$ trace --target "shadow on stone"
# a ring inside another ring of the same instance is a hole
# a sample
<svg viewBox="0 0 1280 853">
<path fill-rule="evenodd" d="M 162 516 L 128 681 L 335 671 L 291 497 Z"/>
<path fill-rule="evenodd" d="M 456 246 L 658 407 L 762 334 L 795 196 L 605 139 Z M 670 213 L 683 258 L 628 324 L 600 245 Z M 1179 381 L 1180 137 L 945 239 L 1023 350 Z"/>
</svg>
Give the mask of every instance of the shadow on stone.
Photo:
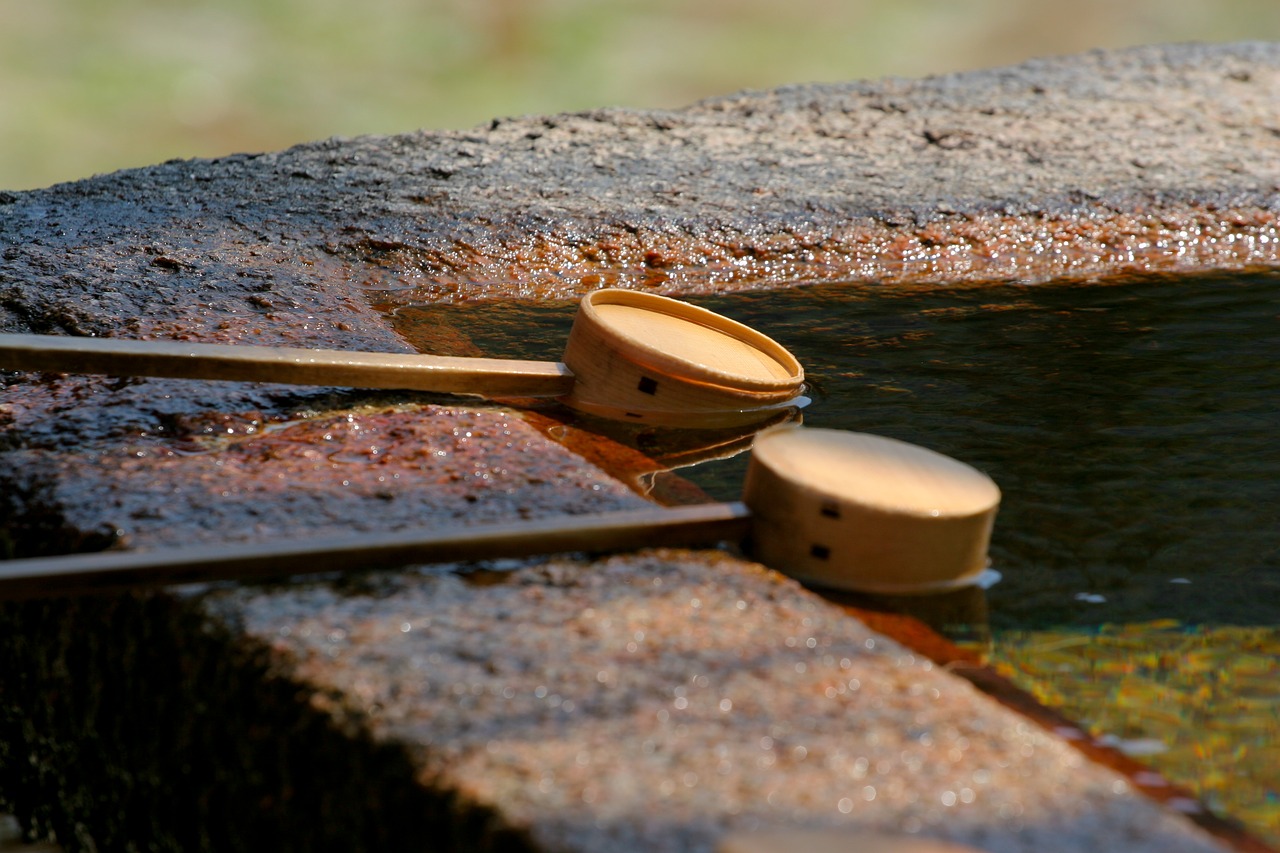
<svg viewBox="0 0 1280 853">
<path fill-rule="evenodd" d="M 413 763 L 400 745 L 374 743 L 339 695 L 331 697 L 335 708 L 275 671 L 267 648 L 212 623 L 178 598 L 156 594 L 0 606 L 0 673 L 0 784 L 10 808 L 34 835 L 55 837 L 67 850 L 244 851 L 468 850 L 512 853 L 533 849 L 522 833 L 501 825 L 488 809 L 466 804 L 456 792 L 430 789 L 418 781 Z"/>
</svg>

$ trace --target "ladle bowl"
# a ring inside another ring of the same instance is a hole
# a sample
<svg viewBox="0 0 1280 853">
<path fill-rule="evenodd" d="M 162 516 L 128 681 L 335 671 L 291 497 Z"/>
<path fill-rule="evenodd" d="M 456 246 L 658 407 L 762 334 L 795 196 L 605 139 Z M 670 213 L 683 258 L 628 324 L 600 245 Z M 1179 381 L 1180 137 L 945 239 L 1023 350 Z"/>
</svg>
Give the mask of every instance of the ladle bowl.
<svg viewBox="0 0 1280 853">
<path fill-rule="evenodd" d="M 767 336 L 717 314 L 667 297 L 606 288 L 589 294 L 581 301 L 562 363 L 425 355 L 17 334 L 0 335 L 0 369 L 248 381 L 443 392 L 494 397 L 561 397 L 570 406 L 598 416 L 644 423 L 705 428 L 741 425 L 765 420 L 783 410 L 802 405 L 803 370 L 791 354 Z"/>
<path fill-rule="evenodd" d="M 571 407 L 612 418 L 650 423 L 688 423 L 723 426 L 760 419 L 761 415 L 795 403 L 805 377 L 797 359 L 777 342 L 758 331 L 710 311 L 673 299 L 632 291 L 609 289 L 589 293 L 580 303 L 562 359 L 575 377 L 574 387 L 565 400 Z"/>
<path fill-rule="evenodd" d="M 905 595 L 928 594 L 975 584 L 988 565 L 988 547 L 1001 494 L 993 480 L 968 465 L 931 450 L 887 437 L 829 429 L 783 427 L 765 430 L 756 436 L 744 486 L 744 501 L 752 512 L 751 551 L 756 558 L 810 584 L 846 591 Z"/>
</svg>

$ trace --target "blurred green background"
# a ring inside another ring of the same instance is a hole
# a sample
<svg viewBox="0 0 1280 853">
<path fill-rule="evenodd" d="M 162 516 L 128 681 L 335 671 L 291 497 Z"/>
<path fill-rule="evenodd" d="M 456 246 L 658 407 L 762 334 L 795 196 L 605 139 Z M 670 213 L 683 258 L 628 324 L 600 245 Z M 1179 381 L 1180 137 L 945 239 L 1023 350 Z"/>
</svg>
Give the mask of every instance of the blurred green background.
<svg viewBox="0 0 1280 853">
<path fill-rule="evenodd" d="M 797 82 L 920 75 L 1010 63 L 1037 56 L 1152 42 L 1280 38 L 1280 2 L 1273 0 L 692 0 L 113 0 L 0 0 L 0 189 L 23 189 L 173 158 L 280 149 L 294 143 L 331 136 L 473 126 L 496 116 L 576 110 L 599 106 L 676 107 L 707 96 Z"/>
</svg>

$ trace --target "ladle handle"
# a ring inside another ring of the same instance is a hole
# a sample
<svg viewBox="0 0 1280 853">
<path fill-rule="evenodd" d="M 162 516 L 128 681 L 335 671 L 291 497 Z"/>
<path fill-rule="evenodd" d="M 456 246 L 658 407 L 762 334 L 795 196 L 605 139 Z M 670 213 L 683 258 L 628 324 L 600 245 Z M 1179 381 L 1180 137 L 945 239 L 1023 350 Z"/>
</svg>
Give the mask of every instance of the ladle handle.
<svg viewBox="0 0 1280 853">
<path fill-rule="evenodd" d="M 607 551 L 646 547 L 660 541 L 663 545 L 683 546 L 741 540 L 749 528 L 749 510 L 741 502 L 611 512 L 584 516 L 562 516 L 504 524 L 457 527 L 448 530 L 366 534 L 287 541 L 126 552 L 122 551 L 0 561 L 0 601 L 117 591 L 134 587 L 234 579 L 261 579 L 291 575 L 397 567 L 419 563 L 469 561 L 577 551 Z"/>
<path fill-rule="evenodd" d="M 500 396 L 561 396 L 571 392 L 575 377 L 562 363 L 293 348 L 19 334 L 1 334 L 0 339 L 0 369 L 135 376 L 153 376 L 196 379 L 253 381 L 365 388 L 413 390 Z"/>
</svg>

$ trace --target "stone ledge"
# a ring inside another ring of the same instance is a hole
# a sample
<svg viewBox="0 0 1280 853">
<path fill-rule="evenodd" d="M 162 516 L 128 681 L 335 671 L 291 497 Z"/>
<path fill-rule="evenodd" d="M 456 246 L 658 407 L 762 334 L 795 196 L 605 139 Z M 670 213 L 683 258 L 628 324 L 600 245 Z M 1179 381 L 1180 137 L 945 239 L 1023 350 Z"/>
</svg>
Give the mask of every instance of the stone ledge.
<svg viewBox="0 0 1280 853">
<path fill-rule="evenodd" d="M 921 283 L 1111 274 L 1121 270 L 1229 267 L 1276 261 L 1275 224 L 1280 202 L 1280 130 L 1271 107 L 1280 84 L 1280 45 L 1259 42 L 1224 46 L 1182 45 L 1097 53 L 927 79 L 802 86 L 736 95 L 669 112 L 609 111 L 495 121 L 487 128 L 319 142 L 277 153 L 171 163 L 5 197 L 6 270 L 0 278 L 0 329 L 23 320 L 89 332 L 116 318 L 143 335 L 177 312 L 190 324 L 189 299 L 171 294 L 221 280 L 204 301 L 204 338 L 245 316 L 297 323 L 364 288 L 410 289 L 415 300 L 511 295 L 570 295 L 605 282 L 688 290 L 847 277 Z M 147 280 L 165 283 L 159 291 L 137 292 Z M 74 244 L 76 264 L 58 253 Z M 321 317 L 319 337 L 334 338 Z"/>
</svg>

